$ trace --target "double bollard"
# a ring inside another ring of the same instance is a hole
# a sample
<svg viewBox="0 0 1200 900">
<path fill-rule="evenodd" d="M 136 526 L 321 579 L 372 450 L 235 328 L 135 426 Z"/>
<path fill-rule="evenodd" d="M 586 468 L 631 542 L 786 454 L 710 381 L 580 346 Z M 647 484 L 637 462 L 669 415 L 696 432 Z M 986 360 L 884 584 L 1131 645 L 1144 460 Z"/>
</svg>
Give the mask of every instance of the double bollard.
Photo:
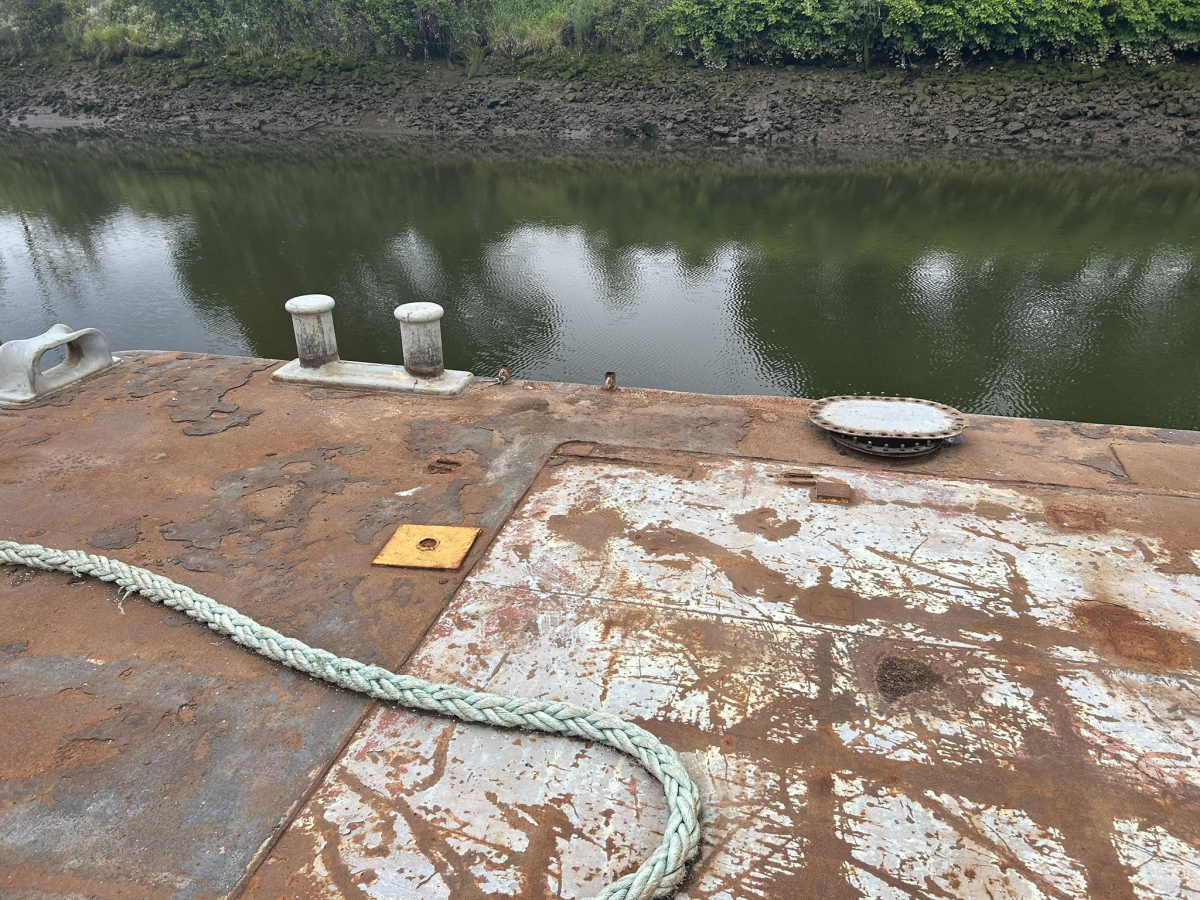
<svg viewBox="0 0 1200 900">
<path fill-rule="evenodd" d="M 277 380 L 335 387 L 381 389 L 447 395 L 460 394 L 473 380 L 472 373 L 445 369 L 440 323 L 445 311 L 439 304 L 424 302 L 404 304 L 395 309 L 394 316 L 399 321 L 403 367 L 374 363 L 343 361 L 339 355 L 333 318 L 334 299 L 327 295 L 313 294 L 295 297 L 286 302 L 285 308 L 292 317 L 297 347 L 297 358 L 279 369 L 274 376 Z"/>
</svg>

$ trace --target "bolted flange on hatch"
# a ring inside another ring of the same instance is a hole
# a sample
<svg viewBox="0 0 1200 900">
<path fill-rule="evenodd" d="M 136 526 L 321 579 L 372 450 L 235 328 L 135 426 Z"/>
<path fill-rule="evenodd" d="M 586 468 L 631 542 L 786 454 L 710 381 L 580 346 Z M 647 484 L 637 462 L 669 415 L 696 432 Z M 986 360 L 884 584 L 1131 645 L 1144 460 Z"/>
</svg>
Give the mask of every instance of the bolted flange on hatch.
<svg viewBox="0 0 1200 900">
<path fill-rule="evenodd" d="M 810 422 L 828 432 L 836 443 L 865 454 L 889 458 L 910 458 L 934 453 L 960 434 L 967 426 L 967 419 L 961 412 L 948 406 L 924 399 L 863 395 L 842 395 L 820 399 L 813 403 L 809 411 Z"/>
</svg>

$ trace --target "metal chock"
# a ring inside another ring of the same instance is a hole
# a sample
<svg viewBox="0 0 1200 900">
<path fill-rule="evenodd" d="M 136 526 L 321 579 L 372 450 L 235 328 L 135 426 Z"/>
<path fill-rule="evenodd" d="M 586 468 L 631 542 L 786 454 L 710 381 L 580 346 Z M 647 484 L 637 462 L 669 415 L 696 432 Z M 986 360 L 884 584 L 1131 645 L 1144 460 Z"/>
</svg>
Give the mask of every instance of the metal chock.
<svg viewBox="0 0 1200 900">
<path fill-rule="evenodd" d="M 90 328 L 74 331 L 64 324 L 56 324 L 42 334 L 32 338 L 5 342 L 0 347 L 0 403 L 28 403 L 42 398 L 69 385 L 106 370 L 120 362 L 119 358 L 112 355 L 107 339 L 98 329 Z M 43 371 L 41 365 L 42 357 L 49 351 L 66 346 L 66 358 L 60 363 Z"/>
</svg>

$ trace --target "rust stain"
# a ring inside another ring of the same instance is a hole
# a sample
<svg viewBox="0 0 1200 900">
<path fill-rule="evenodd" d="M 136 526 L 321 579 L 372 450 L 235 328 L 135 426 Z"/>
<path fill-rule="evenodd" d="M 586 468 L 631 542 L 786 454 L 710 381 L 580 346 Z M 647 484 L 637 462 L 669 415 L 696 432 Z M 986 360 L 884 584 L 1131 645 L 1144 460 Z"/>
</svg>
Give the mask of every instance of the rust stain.
<svg viewBox="0 0 1200 900">
<path fill-rule="evenodd" d="M 204 551 L 219 551 L 226 537 L 234 535 L 250 541 L 250 550 L 260 552 L 271 548 L 278 542 L 293 544 L 319 503 L 357 483 L 380 483 L 378 478 L 355 475 L 342 466 L 341 460 L 370 449 L 361 445 L 341 445 L 323 444 L 283 456 L 272 453 L 255 465 L 225 473 L 213 481 L 213 498 L 201 508 L 207 513 L 190 521 L 172 522 L 159 529 L 164 539 L 183 543 L 185 548 L 184 565 L 201 571 L 217 562 L 206 562 L 213 555 Z M 295 471 L 296 464 L 305 464 L 303 471 Z"/>
<path fill-rule="evenodd" d="M 735 515 L 732 519 L 742 531 L 760 535 L 772 541 L 776 541 L 796 535 L 802 526 L 798 521 L 792 520 L 781 521 L 775 510 L 767 508 L 761 508 Z"/>
<path fill-rule="evenodd" d="M 1045 517 L 1047 522 L 1057 529 L 1070 532 L 1098 532 L 1107 528 L 1107 523 L 1103 512 L 1091 508 L 1060 505 L 1047 506 Z"/>
<path fill-rule="evenodd" d="M 801 589 L 780 572 L 763 564 L 752 556 L 731 551 L 698 535 L 678 528 L 665 526 L 642 529 L 631 536 L 635 544 L 654 557 L 682 556 L 686 559 L 706 558 L 727 577 L 736 591 L 747 597 L 775 601 L 793 601 L 801 595 Z"/>
<path fill-rule="evenodd" d="M 916 659 L 888 656 L 881 661 L 876 671 L 876 684 L 880 693 L 888 700 L 895 700 L 921 691 L 934 691 L 942 685 L 944 680 L 940 674 L 926 662 Z"/>
<path fill-rule="evenodd" d="M 860 610 L 871 609 L 877 612 L 882 608 L 878 602 L 872 603 L 863 599 L 853 590 L 832 585 L 833 572 L 832 567 L 825 565 L 818 568 L 819 581 L 816 586 L 805 589 L 795 605 L 796 615 L 802 619 L 807 618 L 828 619 L 843 622 L 852 622 L 857 620 Z"/>
<path fill-rule="evenodd" d="M 0 884 L 14 896 L 74 898 L 83 897 L 93 900 L 169 900 L 177 894 L 170 885 L 158 884 L 152 879 L 138 879 L 127 876 L 123 877 L 89 878 L 86 874 L 70 873 L 56 873 L 43 866 L 0 864 Z"/>
<path fill-rule="evenodd" d="M 631 525 L 618 509 L 593 503 L 583 502 L 570 515 L 556 515 L 548 518 L 548 525 L 554 532 L 583 548 L 596 557 L 603 555 L 611 538 L 615 535 L 623 534 Z"/>
<path fill-rule="evenodd" d="M 1192 668 L 1195 644 L 1176 632 L 1149 622 L 1132 610 L 1110 602 L 1094 601 L 1077 603 L 1074 609 L 1074 615 L 1082 630 L 1094 640 L 1097 645 L 1123 661 L 1145 667 L 1171 669 Z"/>
<path fill-rule="evenodd" d="M 1107 734 L 1117 703 L 1137 701 L 1117 685 L 1066 684 L 1063 673 L 1094 670 L 1086 653 L 1100 643 L 1049 599 L 1064 577 L 1082 577 L 1094 594 L 1094 574 L 1075 575 L 1067 551 L 1089 562 L 1095 551 L 1064 543 L 1059 531 L 1037 517 L 1040 505 L 974 486 L 964 501 L 935 484 L 921 497 L 899 478 L 860 479 L 854 487 L 874 496 L 867 511 L 815 507 L 806 496 L 783 500 L 762 488 L 773 467 L 700 462 L 698 481 L 679 481 L 672 470 L 603 460 L 590 475 L 560 467 L 550 469 L 455 600 L 455 610 L 430 635 L 413 672 L 503 691 L 536 691 L 618 711 L 669 740 L 698 778 L 710 813 L 705 855 L 690 879 L 688 897 L 789 898 L 817 881 L 830 896 L 1099 897 L 1137 897 L 1109 832 L 1117 819 L 1164 823 L 1173 839 L 1200 841 L 1186 816 L 1188 761 L 1166 762 L 1149 749 L 1159 740 L 1187 741 L 1186 728 L 1155 704 L 1140 732 Z M 447 897 L 466 879 L 492 886 L 516 876 L 518 896 L 555 896 L 539 875 L 567 859 L 562 846 L 535 869 L 493 855 L 470 875 L 456 874 Z M 507 801 L 501 833 L 516 837 L 543 806 Z M 881 565 L 894 565 L 900 578 L 887 593 L 866 588 Z M 569 768 L 578 790 L 569 810 L 595 796 L 585 771 Z M 571 519 L 592 519 L 597 508 L 621 513 L 569 537 Z M 1141 695 L 1158 703 L 1179 687 L 1138 682 Z M 758 533 L 793 519 L 804 526 L 775 541 Z M 807 555 L 832 544 L 839 552 L 814 566 Z M 452 785 L 425 783 L 425 790 L 457 796 Z M 490 846 L 475 836 L 469 844 L 486 857 Z M 811 518 L 844 516 L 840 528 Z M 1148 544 L 1147 567 L 1162 555 Z"/>
<path fill-rule="evenodd" d="M 51 698 L 41 697 L 31 701 L 9 696 L 0 699 L 0 718 L 15 724 L 0 731 L 0 775 L 4 780 L 27 778 L 59 769 L 92 766 L 120 752 L 120 746 L 110 737 L 102 736 L 106 723 L 111 723 L 120 715 L 118 710 L 96 709 L 95 692 L 84 686 L 65 687 L 53 693 Z M 56 724 L 72 728 L 69 733 L 60 735 L 58 731 L 33 725 L 43 720 L 34 713 L 48 701 L 52 702 Z"/>
<path fill-rule="evenodd" d="M 312 644 L 397 667 L 425 633 L 429 639 L 405 671 L 511 692 L 560 697 L 624 714 L 676 745 L 705 796 L 707 844 L 686 896 L 727 900 L 783 900 L 819 888 L 835 900 L 860 896 L 1166 898 L 1194 888 L 1199 847 L 1195 655 L 1180 663 L 1163 632 L 1194 638 L 1200 519 L 1195 510 L 1195 438 L 1113 427 L 1104 438 L 1172 451 L 1159 468 L 1130 466 L 1138 489 L 1077 462 L 1104 454 L 1092 435 L 1069 427 L 992 418 L 972 422 L 979 438 L 958 452 L 902 468 L 845 459 L 801 426 L 803 401 L 698 397 L 529 385 L 441 400 L 306 391 L 272 385 L 254 373 L 271 363 L 174 354 L 137 357 L 58 403 L 2 413 L 0 498 L 14 536 L 55 546 L 123 545 L 121 558 L 170 574 Z M 382 708 L 335 762 L 362 703 L 257 660 L 186 622 L 103 586 L 12 570 L 0 582 L 13 613 L 0 645 L 0 772 L 8 772 L 0 830 L 38 839 L 4 845 L 0 884 L 20 893 L 94 897 L 263 898 L 395 896 L 580 897 L 636 864 L 661 826 L 661 795 L 637 771 L 596 748 L 402 717 Z M 505 526 L 461 590 L 459 573 L 373 571 L 362 565 L 379 534 L 405 520 Z M 1083 595 L 1125 606 L 1144 620 L 1118 650 L 1104 643 L 1130 623 L 1088 625 L 1075 612 Z M 817 474 L 852 484 L 859 507 L 810 502 Z M 311 803 L 306 791 L 333 764 Z M 271 835 L 300 808 L 277 845 Z M 557 447 L 564 464 L 542 469 Z"/>
</svg>

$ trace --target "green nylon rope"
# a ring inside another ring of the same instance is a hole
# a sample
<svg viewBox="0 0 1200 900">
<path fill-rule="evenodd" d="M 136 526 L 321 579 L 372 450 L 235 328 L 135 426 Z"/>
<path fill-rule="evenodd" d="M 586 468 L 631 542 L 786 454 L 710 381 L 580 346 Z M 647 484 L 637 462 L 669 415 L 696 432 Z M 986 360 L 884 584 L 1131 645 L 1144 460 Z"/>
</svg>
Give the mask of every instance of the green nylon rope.
<svg viewBox="0 0 1200 900">
<path fill-rule="evenodd" d="M 679 885 L 699 848 L 699 792 L 674 751 L 648 732 L 613 715 L 561 702 L 477 692 L 457 685 L 433 683 L 335 655 L 279 633 L 229 607 L 155 573 L 102 556 L 0 540 L 0 563 L 87 576 L 110 582 L 191 617 L 258 654 L 335 685 L 385 701 L 480 724 L 564 735 L 606 744 L 630 756 L 663 785 L 669 813 L 662 842 L 636 870 L 609 885 L 596 895 L 596 900 L 645 900 L 669 897 Z"/>
</svg>

